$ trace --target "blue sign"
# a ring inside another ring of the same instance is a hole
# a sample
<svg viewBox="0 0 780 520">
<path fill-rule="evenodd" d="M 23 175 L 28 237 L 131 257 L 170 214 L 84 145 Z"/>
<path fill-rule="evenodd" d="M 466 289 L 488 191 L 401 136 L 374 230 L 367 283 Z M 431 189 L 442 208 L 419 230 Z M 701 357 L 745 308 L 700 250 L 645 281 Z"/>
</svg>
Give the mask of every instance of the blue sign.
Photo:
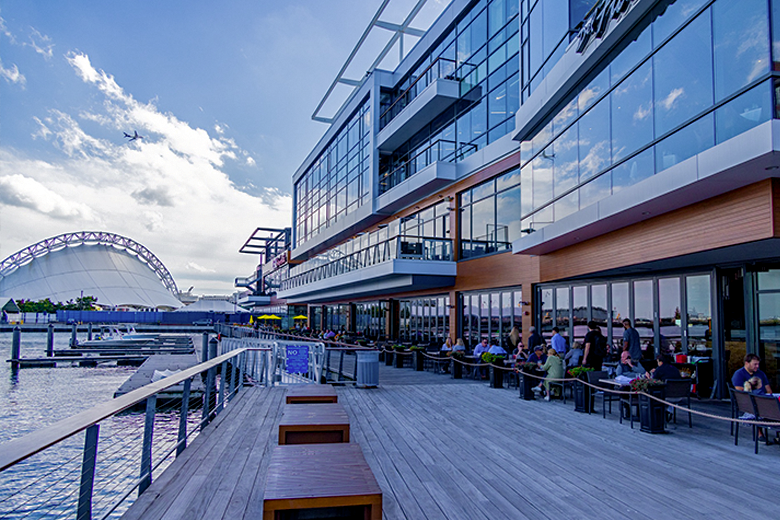
<svg viewBox="0 0 780 520">
<path fill-rule="evenodd" d="M 288 373 L 294 373 L 303 374 L 309 372 L 308 364 L 309 358 L 309 346 L 298 346 L 288 345 L 286 348 L 286 369 Z"/>
</svg>

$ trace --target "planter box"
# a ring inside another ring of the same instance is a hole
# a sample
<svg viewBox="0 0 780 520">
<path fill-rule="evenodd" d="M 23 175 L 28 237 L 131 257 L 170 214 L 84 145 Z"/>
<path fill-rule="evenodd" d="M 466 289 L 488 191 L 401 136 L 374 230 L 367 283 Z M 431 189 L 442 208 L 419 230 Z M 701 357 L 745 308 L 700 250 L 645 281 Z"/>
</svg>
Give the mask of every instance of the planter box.
<svg viewBox="0 0 780 520">
<path fill-rule="evenodd" d="M 535 378 L 531 377 L 525 372 L 521 370 L 519 373 L 519 385 L 518 383 L 520 399 L 529 400 L 535 400 L 535 396 L 532 388 L 537 385 L 539 380 Z"/>
<path fill-rule="evenodd" d="M 412 356 L 413 368 L 416 371 L 423 371 L 424 363 L 424 357 L 422 351 L 414 351 Z"/>
<path fill-rule="evenodd" d="M 592 399 L 591 388 L 580 382 L 576 382 L 574 386 L 575 412 L 586 413 L 591 413 L 592 409 Z"/>
<path fill-rule="evenodd" d="M 405 355 L 401 353 L 404 351 L 397 351 L 395 352 L 394 353 L 394 367 L 397 368 L 403 368 Z"/>
<path fill-rule="evenodd" d="M 394 352 L 385 352 L 385 362 L 386 366 L 391 366 L 393 365 L 394 357 Z"/>
<path fill-rule="evenodd" d="M 666 405 L 653 399 L 643 394 L 639 394 L 639 403 L 640 431 L 653 434 L 665 433 L 665 417 Z M 649 389 L 647 393 L 657 398 L 664 399 L 665 395 L 665 386 L 659 386 L 654 388 Z"/>
<path fill-rule="evenodd" d="M 492 364 L 489 366 L 490 386 L 492 388 L 503 388 L 503 379 L 504 375 L 503 370 L 496 366 Z"/>
<path fill-rule="evenodd" d="M 458 362 L 451 358 L 450 363 L 450 370 L 452 379 L 462 379 L 463 369 L 463 365 L 459 362 Z"/>
</svg>

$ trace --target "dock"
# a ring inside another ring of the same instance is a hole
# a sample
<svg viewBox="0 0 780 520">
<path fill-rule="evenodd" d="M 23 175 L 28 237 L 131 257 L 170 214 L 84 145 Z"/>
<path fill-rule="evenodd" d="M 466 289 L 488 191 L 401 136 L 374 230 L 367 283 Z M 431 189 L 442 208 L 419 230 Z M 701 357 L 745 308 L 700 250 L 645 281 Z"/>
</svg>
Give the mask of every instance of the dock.
<svg viewBox="0 0 780 520">
<path fill-rule="evenodd" d="M 484 519 L 550 519 L 575 518 L 634 519 L 667 518 L 728 518 L 748 503 L 751 512 L 764 518 L 776 517 L 779 482 L 775 477 L 780 457 L 779 446 L 765 446 L 756 457 L 746 428 L 737 447 L 725 422 L 695 416 L 692 429 L 680 417 L 667 435 L 648 435 L 619 422 L 616 408 L 603 420 L 600 411 L 591 415 L 573 412 L 573 403 L 519 400 L 517 389 L 490 389 L 485 381 L 453 380 L 449 376 L 380 366 L 380 387 L 365 390 L 350 386 L 337 387 L 338 397 L 351 419 L 351 442 L 359 444 L 383 492 L 383 518 Z M 270 450 L 278 443 L 278 427 L 286 391 L 284 387 L 254 388 L 243 391 L 126 512 L 123 519 L 260 519 Z M 728 416 L 729 405 L 696 403 L 693 407 Z"/>
<path fill-rule="evenodd" d="M 155 371 L 176 371 L 185 370 L 194 366 L 200 362 L 197 354 L 193 352 L 186 354 L 159 354 L 148 357 L 133 375 L 124 382 L 114 394 L 115 398 L 125 394 L 148 384 L 152 381 Z M 205 386 L 201 378 L 197 378 L 193 381 L 191 390 L 194 395 L 202 394 L 205 389 Z M 181 390 L 178 386 L 174 388 L 162 395 L 162 396 L 181 395 Z"/>
</svg>

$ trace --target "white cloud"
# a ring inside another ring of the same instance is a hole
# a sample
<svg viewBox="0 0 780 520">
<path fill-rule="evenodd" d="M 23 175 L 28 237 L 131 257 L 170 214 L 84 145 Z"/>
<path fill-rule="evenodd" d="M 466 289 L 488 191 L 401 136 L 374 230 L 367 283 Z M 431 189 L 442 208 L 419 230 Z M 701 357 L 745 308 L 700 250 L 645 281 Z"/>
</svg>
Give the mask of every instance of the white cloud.
<svg viewBox="0 0 780 520">
<path fill-rule="evenodd" d="M 60 159 L 33 160 L 14 150 L 0 147 L 0 219 L 4 219 L 0 244 L 0 258 L 49 236 L 81 229 L 97 229 L 125 235 L 143 244 L 162 260 L 180 286 L 195 285 L 200 292 L 233 292 L 232 279 L 254 272 L 256 257 L 238 254 L 237 250 L 257 226 L 289 227 L 292 207 L 290 195 L 275 190 L 261 189 L 261 196 L 254 196 L 237 188 L 223 169 L 226 161 L 248 161 L 248 154 L 223 135 L 212 136 L 204 129 L 194 127 L 150 103 L 141 103 L 123 89 L 112 76 L 92 66 L 86 54 L 69 53 L 66 58 L 81 80 L 96 87 L 104 98 L 98 108 L 71 114 L 55 108 L 35 121 L 39 127 L 31 137 L 51 143 L 61 154 Z M 121 138 L 121 132 L 136 130 L 146 138 L 129 144 Z M 106 131 L 117 138 L 105 138 Z"/>
<path fill-rule="evenodd" d="M 19 70 L 16 64 L 12 64 L 10 68 L 4 67 L 0 59 L 0 77 L 4 77 L 7 82 L 17 84 L 23 87 L 26 83 L 26 78 Z"/>
<path fill-rule="evenodd" d="M 52 58 L 54 45 L 51 42 L 51 38 L 42 34 L 35 28 L 32 28 L 29 36 L 30 43 L 24 44 L 31 47 L 38 53 L 42 55 L 46 60 Z"/>
<path fill-rule="evenodd" d="M 256 164 L 256 163 L 255 159 L 250 156 L 247 156 L 246 159 L 246 164 L 249 166 L 255 166 Z"/>
<path fill-rule="evenodd" d="M 671 110 L 674 106 L 678 99 L 683 98 L 685 93 L 683 88 L 676 88 L 670 92 L 668 96 L 659 102 L 662 107 L 667 110 Z"/>
</svg>

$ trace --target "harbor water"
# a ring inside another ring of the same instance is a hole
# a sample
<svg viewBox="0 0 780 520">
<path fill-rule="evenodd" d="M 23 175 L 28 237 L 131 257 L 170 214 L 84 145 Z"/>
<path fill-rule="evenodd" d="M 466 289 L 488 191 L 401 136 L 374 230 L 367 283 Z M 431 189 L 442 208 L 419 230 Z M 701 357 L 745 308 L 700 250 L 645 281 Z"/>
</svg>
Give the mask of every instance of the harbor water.
<svg viewBox="0 0 780 520">
<path fill-rule="evenodd" d="M 118 366 L 37 368 L 24 368 L 13 374 L 9 363 L 12 339 L 12 333 L 0 333 L 0 359 L 4 363 L 0 368 L 0 445 L 55 423 L 113 398 L 114 392 L 136 371 L 135 367 Z M 0 519 L 40 519 L 75 518 L 85 434 L 82 432 L 0 473 Z M 92 518 L 116 518 L 131 504 L 138 491 L 133 491 L 121 506 L 110 512 L 118 500 L 132 489 L 140 474 L 140 457 L 145 415 L 139 411 L 116 415 L 100 423 Z M 152 475 L 157 476 L 172 461 L 172 457 L 163 458 L 175 446 L 179 421 L 178 407 L 170 405 L 157 411 L 154 430 L 153 464 L 163 461 Z M 46 357 L 46 333 L 23 333 L 21 340 L 21 357 Z M 70 334 L 55 334 L 55 349 L 67 349 Z M 188 422 L 190 432 L 195 431 L 200 417 L 200 410 L 191 410 Z"/>
</svg>

